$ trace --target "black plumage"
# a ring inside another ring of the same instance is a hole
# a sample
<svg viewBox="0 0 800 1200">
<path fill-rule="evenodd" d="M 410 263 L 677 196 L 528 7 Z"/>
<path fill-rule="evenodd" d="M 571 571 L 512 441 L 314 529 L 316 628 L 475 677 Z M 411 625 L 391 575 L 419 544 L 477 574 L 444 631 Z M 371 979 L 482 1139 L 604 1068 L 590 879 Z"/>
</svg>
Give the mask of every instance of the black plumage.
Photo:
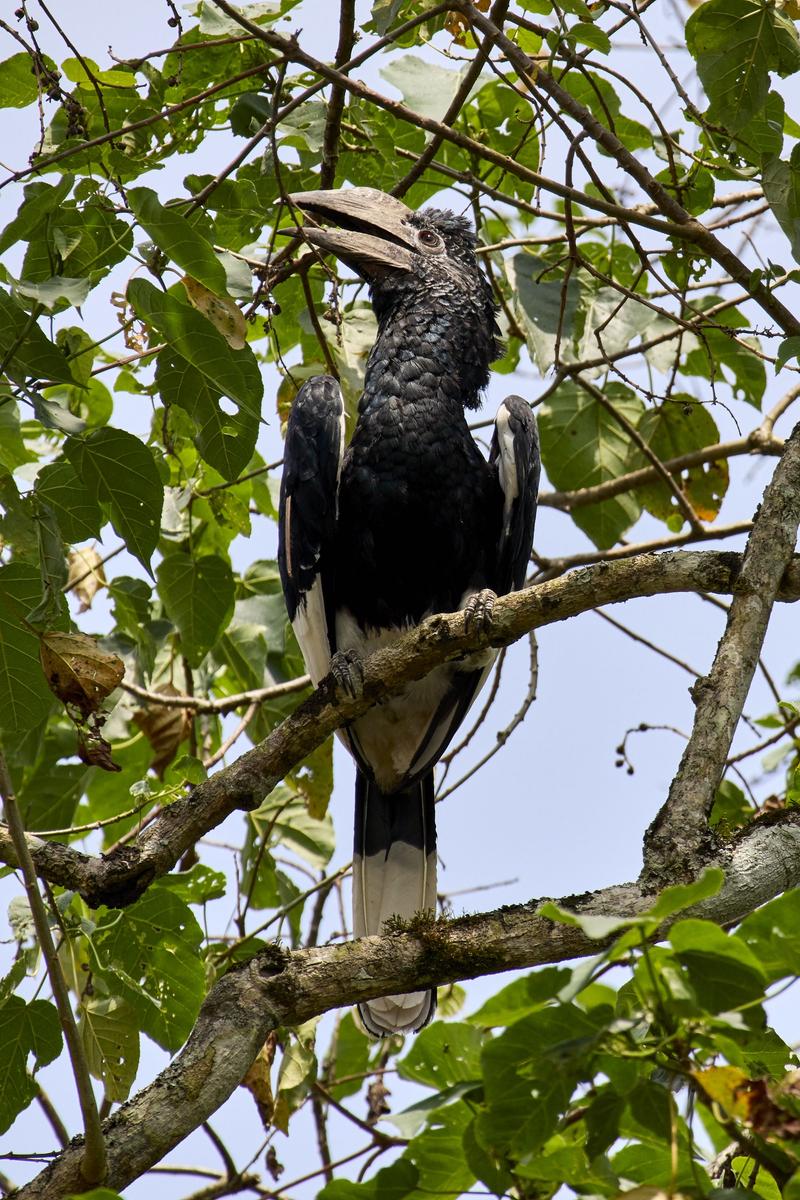
<svg viewBox="0 0 800 1200">
<path fill-rule="evenodd" d="M 465 619 L 490 620 L 492 597 L 522 586 L 531 548 L 539 472 L 537 432 L 529 406 L 517 396 L 500 405 L 488 463 L 469 433 L 464 410 L 478 407 L 491 362 L 500 352 L 492 290 L 476 259 L 474 235 L 464 218 L 436 209 L 417 212 L 371 188 L 297 195 L 294 203 L 312 217 L 337 223 L 338 230 L 305 226 L 306 239 L 344 260 L 368 280 L 379 329 L 368 363 L 357 423 L 349 446 L 345 450 L 343 399 L 331 377 L 312 378 L 299 391 L 288 424 L 281 498 L 279 561 L 288 611 L 315 683 L 331 669 L 352 686 L 358 684 L 356 658 L 392 641 L 432 613 L 465 609 Z M 433 771 L 486 677 L 492 655 L 442 667 L 358 719 L 341 734 L 357 763 L 354 881 L 354 932 L 378 933 L 386 917 L 436 909 Z M 366 1028 L 375 1035 L 419 1029 L 435 1011 L 435 992 L 419 992 L 369 1002 L 359 1008 Z"/>
</svg>

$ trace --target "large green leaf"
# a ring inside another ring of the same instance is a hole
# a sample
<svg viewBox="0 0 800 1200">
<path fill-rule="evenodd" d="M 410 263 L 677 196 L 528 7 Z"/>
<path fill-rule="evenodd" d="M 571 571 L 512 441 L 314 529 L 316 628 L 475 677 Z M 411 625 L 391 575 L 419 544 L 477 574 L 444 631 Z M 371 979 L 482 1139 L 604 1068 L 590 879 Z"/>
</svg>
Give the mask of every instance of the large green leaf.
<svg viewBox="0 0 800 1200">
<path fill-rule="evenodd" d="M 541 260 L 527 253 L 518 253 L 504 263 L 514 300 L 515 312 L 521 324 L 531 356 L 542 375 L 553 366 L 557 346 L 561 360 L 570 361 L 574 359 L 571 342 L 579 296 L 579 288 L 574 275 L 565 281 Z"/>
<path fill-rule="evenodd" d="M 85 539 L 99 537 L 103 522 L 103 516 L 97 497 L 77 474 L 69 460 L 63 457 L 44 466 L 36 478 L 35 492 L 54 512 L 65 541 L 71 544 Z"/>
<path fill-rule="evenodd" d="M 171 294 L 160 291 L 145 279 L 134 279 L 128 286 L 127 295 L 137 314 L 162 335 L 174 351 L 196 368 L 215 389 L 233 400 L 254 419 L 260 419 L 263 384 L 257 361 L 249 346 L 234 351 L 223 336 L 208 319 L 190 305 L 183 303 Z"/>
<path fill-rule="evenodd" d="M 41 583 L 38 570 L 26 563 L 15 561 L 0 569 L 0 730 L 23 733 L 35 728 L 53 706 L 53 700 L 40 665 L 38 639 L 23 623 L 28 612 L 41 599 Z"/>
<path fill-rule="evenodd" d="M 787 162 L 773 157 L 764 167 L 762 180 L 765 195 L 779 224 L 789 240 L 794 258 L 800 263 L 800 146 L 795 145 Z"/>
<path fill-rule="evenodd" d="M 187 219 L 179 208 L 162 206 L 155 192 L 145 187 L 127 189 L 127 196 L 136 219 L 162 251 L 188 274 L 218 295 L 227 294 L 225 271 L 210 242 Z"/>
<path fill-rule="evenodd" d="M 104 1084 L 105 1096 L 108 1101 L 122 1102 L 127 1099 L 137 1071 L 139 1062 L 139 1034 L 132 1013 L 118 1000 L 95 997 L 86 999 L 81 1003 L 79 1032 L 89 1071 Z"/>
<path fill-rule="evenodd" d="M 28 240 L 47 217 L 56 211 L 70 193 L 74 180 L 74 176 L 66 174 L 54 185 L 41 181 L 36 181 L 27 185 L 24 189 L 25 200 L 20 206 L 16 215 L 0 234 L 0 254 L 20 240 Z M 0 64 L 0 94 L 2 94 L 2 68 L 4 64 Z"/>
<path fill-rule="evenodd" d="M 725 933 L 713 922 L 691 918 L 676 923 L 670 930 L 669 939 L 676 955 L 684 967 L 700 1004 L 709 1012 L 724 1012 L 759 999 L 764 993 L 767 977 L 756 956 L 739 936 Z"/>
<path fill-rule="evenodd" d="M 639 431 L 662 462 L 705 448 L 719 442 L 719 432 L 708 408 L 689 395 L 673 394 L 670 399 L 644 413 L 639 424 Z M 729 474 L 727 459 L 723 458 L 678 472 L 676 478 L 701 520 L 710 521 L 716 517 L 728 488 Z M 636 490 L 637 496 L 646 509 L 662 521 L 676 517 L 681 524 L 683 519 L 677 511 L 675 498 L 665 483 L 658 479 Z"/>
<path fill-rule="evenodd" d="M 0 466 L 11 472 L 28 462 L 35 461 L 36 456 L 27 449 L 23 440 L 20 426 L 19 411 L 16 402 L 0 393 Z"/>
<path fill-rule="evenodd" d="M 220 403 L 221 391 L 210 384 L 205 375 L 169 347 L 158 356 L 156 377 L 162 399 L 165 404 L 175 403 L 188 413 L 195 423 L 194 443 L 202 457 L 228 481 L 234 481 L 249 463 L 255 448 L 260 423 L 251 408 L 238 404 L 235 414 L 224 411 Z"/>
<path fill-rule="evenodd" d="M 699 75 L 710 101 L 709 118 L 724 125 L 732 132 L 740 130 L 764 106 L 769 88 L 769 71 L 777 71 L 782 77 L 800 69 L 800 43 L 796 29 L 789 16 L 767 0 L 708 0 L 690 15 L 686 27 L 687 46 L 696 61 Z"/>
<path fill-rule="evenodd" d="M 204 969 L 197 952 L 204 935 L 189 907 L 169 890 L 153 885 L 146 894 L 94 937 L 94 946 L 101 965 L 98 969 L 109 991 L 125 1000 L 133 1013 L 139 1028 L 164 1048 L 173 1051 L 181 1046 L 193 1027 L 205 990 Z"/>
<path fill-rule="evenodd" d="M 481 1074 L 481 1051 L 484 1037 L 474 1025 L 452 1022 L 437 1022 L 425 1030 L 415 1039 L 406 1055 L 398 1064 L 398 1071 L 401 1076 L 440 1090 L 455 1083 L 479 1079 Z"/>
<path fill-rule="evenodd" d="M 791 889 L 746 917 L 739 928 L 738 935 L 747 945 L 771 981 L 788 976 L 800 976 L 800 890 Z"/>
<path fill-rule="evenodd" d="M 234 595 L 234 582 L 230 565 L 219 557 L 210 555 L 196 556 L 180 552 L 166 556 L 157 571 L 159 591 L 168 613 L 180 632 L 182 651 L 192 667 L 197 667 L 218 638 L 233 611 Z"/>
<path fill-rule="evenodd" d="M 41 96 L 41 86 L 38 75 L 35 71 L 32 56 L 25 51 L 11 56 L 0 64 L 0 107 L 24 108 L 33 103 Z M 56 64 L 47 56 L 39 56 L 39 71 L 48 71 L 57 75 Z"/>
<path fill-rule="evenodd" d="M 585 1054 L 594 1042 L 599 1029 L 590 1018 L 573 1004 L 548 1008 L 517 1021 L 503 1034 L 485 1045 L 482 1058 L 487 1109 L 478 1119 L 477 1132 L 481 1144 L 496 1151 L 508 1150 L 516 1156 L 527 1155 L 537 1150 L 554 1131 L 578 1081 L 586 1070 Z"/>
<path fill-rule="evenodd" d="M 163 486 L 152 454 L 140 440 L 126 431 L 107 427 L 92 432 L 83 438 L 73 438 L 66 443 L 64 453 L 95 501 L 109 504 L 111 523 L 132 554 L 149 570 L 149 562 L 158 540 L 163 502 Z"/>
<path fill-rule="evenodd" d="M 35 1000 L 28 1004 L 20 997 L 10 996 L 0 1007 L 0 1133 L 9 1128 L 18 1114 L 28 1106 L 37 1093 L 37 1088 L 26 1067 L 29 1055 L 34 1055 L 37 1067 L 53 1061 L 60 1053 L 62 1046 L 62 1035 L 57 1011 L 54 1005 L 44 1000 Z"/>
<path fill-rule="evenodd" d="M 0 363 L 4 372 L 13 380 L 20 381 L 30 378 L 35 380 L 76 383 L 65 355 L 43 333 L 32 314 L 25 311 L 4 289 L 0 288 Z"/>
<path fill-rule="evenodd" d="M 559 489 L 570 490 L 596 485 L 616 478 L 639 464 L 638 451 L 623 428 L 608 409 L 573 381 L 566 379 L 540 409 L 538 415 L 543 465 L 552 484 Z M 640 510 L 637 500 L 627 492 L 595 504 L 575 509 L 572 515 L 575 522 L 601 550 L 613 545 L 638 518 Z M 615 409 L 632 425 L 638 425 L 644 411 L 642 401 L 632 392 L 618 383 L 605 388 L 605 394 Z"/>
</svg>

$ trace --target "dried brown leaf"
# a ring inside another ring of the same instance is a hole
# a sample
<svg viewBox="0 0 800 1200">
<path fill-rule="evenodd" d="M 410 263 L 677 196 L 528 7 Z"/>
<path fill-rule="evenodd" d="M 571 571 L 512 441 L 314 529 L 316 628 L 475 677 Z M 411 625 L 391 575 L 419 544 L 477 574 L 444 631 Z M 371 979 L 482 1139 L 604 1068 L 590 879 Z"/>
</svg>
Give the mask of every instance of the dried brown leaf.
<svg viewBox="0 0 800 1200">
<path fill-rule="evenodd" d="M 94 546 L 72 549 L 68 555 L 68 567 L 67 590 L 73 590 L 80 603 L 79 612 L 85 612 L 90 608 L 94 597 L 100 589 L 108 585 L 101 556 Z"/>
<path fill-rule="evenodd" d="M 174 758 L 182 742 L 189 736 L 192 720 L 191 714 L 186 708 L 155 704 L 151 704 L 134 713 L 134 722 L 146 736 L 154 752 L 151 767 L 162 779 L 166 768 Z M 166 697 L 175 696 L 180 694 L 172 684 L 163 684 L 156 689 L 157 693 Z"/>
<path fill-rule="evenodd" d="M 241 1085 L 249 1091 L 254 1098 L 259 1115 L 265 1130 L 270 1130 L 274 1111 L 274 1099 L 271 1083 L 271 1071 L 277 1045 L 277 1040 L 274 1034 L 270 1034 L 244 1078 Z M 276 1180 L 283 1168 L 281 1166 L 277 1174 L 272 1175 Z"/>
<path fill-rule="evenodd" d="M 124 663 L 117 655 L 104 650 L 89 636 L 79 633 L 65 633 L 58 631 L 48 631 L 40 636 L 40 660 L 50 688 L 63 703 L 77 707 L 84 719 L 97 711 L 102 703 L 119 685 L 125 673 Z"/>
</svg>

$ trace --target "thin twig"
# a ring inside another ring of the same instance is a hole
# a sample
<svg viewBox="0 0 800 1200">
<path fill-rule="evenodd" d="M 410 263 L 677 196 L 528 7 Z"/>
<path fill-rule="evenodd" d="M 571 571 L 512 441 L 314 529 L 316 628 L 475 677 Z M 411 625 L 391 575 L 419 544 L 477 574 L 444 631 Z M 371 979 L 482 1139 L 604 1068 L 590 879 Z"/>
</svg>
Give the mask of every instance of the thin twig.
<svg viewBox="0 0 800 1200">
<path fill-rule="evenodd" d="M 71 1005 L 68 990 L 53 941 L 48 917 L 38 886 L 36 872 L 26 838 L 25 831 L 5 756 L 0 751 L 0 793 L 8 826 L 23 877 L 25 889 L 71 1062 L 84 1126 L 85 1144 L 80 1171 L 88 1184 L 102 1183 L 107 1171 L 106 1148 L 87 1064 Z"/>
</svg>

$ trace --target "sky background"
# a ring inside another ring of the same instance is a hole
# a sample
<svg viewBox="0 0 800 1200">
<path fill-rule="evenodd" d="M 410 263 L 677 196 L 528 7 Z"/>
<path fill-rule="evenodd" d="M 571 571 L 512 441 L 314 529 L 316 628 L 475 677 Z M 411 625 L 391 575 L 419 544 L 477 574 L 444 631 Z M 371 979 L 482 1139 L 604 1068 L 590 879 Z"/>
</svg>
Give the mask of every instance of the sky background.
<svg viewBox="0 0 800 1200">
<path fill-rule="evenodd" d="M 667 730 L 636 734 L 627 741 L 634 774 L 615 768 L 616 750 L 627 730 L 643 722 L 689 732 L 693 714 L 689 674 L 627 638 L 593 613 L 539 631 L 538 701 L 523 726 L 479 774 L 439 807 L 440 890 L 451 894 L 455 914 L 547 896 L 564 896 L 635 878 L 640 868 L 642 834 L 664 799 L 684 744 L 681 734 Z M 173 41 L 166 5 L 157 0 L 112 5 L 102 0 L 58 0 L 57 17 L 84 54 L 109 67 L 108 49 L 126 59 Z M 709 668 L 725 615 L 694 595 L 633 601 L 613 609 L 612 615 L 702 672 Z M 185 193 L 182 177 L 196 171 L 216 173 L 242 145 L 224 132 L 208 137 L 197 154 L 168 161 L 166 168 L 136 181 L 156 188 L 162 201 Z M 525 642 L 512 648 L 492 720 L 459 764 L 462 770 L 487 750 L 521 703 L 528 686 L 528 648 Z M 279 26 L 282 32 L 303 28 L 302 43 L 322 58 L 332 59 L 338 34 L 338 6 L 330 0 L 308 0 Z M 776 460 L 739 458 L 731 461 L 731 487 L 720 519 L 727 522 L 751 517 Z M 264 1137 L 251 1098 L 240 1090 L 212 1121 L 241 1161 Z M 37 134 L 36 110 L 0 109 L 0 160 L 11 170 L 24 166 Z M 353 768 L 337 741 L 332 812 L 339 844 L 331 870 L 350 859 Z M 539 513 L 535 546 L 542 556 L 561 556 L 592 548 L 567 515 L 545 507 Z M 765 661 L 779 683 L 797 655 L 797 614 L 786 605 L 777 607 L 765 651 Z M 278 1156 L 288 1166 L 283 1182 L 318 1164 L 311 1125 L 301 1118 L 296 1137 L 276 1141 Z M 492 415 L 504 395 L 513 390 L 532 400 L 545 386 L 523 355 L 523 365 L 513 377 L 493 377 L 482 416 Z M 35 1106 L 0 1141 L 0 1151 L 29 1151 L 51 1145 Z M 200 1181 L 151 1174 L 125 1191 L 130 1200 L 160 1200 L 189 1193 Z M 72 1132 L 80 1128 L 64 1057 L 40 1075 Z M 261 520 L 249 540 L 239 539 L 233 551 L 236 568 L 275 554 L 274 526 Z M 281 445 L 273 401 L 279 376 L 266 365 L 264 414 L 268 422 L 258 446 L 268 462 L 280 456 Z M 790 1042 L 800 1037 L 793 991 L 774 1006 L 775 1027 Z M 204 1134 L 196 1133 L 170 1156 L 172 1163 L 215 1162 Z M 741 413 L 745 429 L 752 423 L 752 411 L 734 403 L 729 412 L 714 409 L 722 439 L 738 436 L 735 415 Z M 70 55 L 32 1 L 30 12 L 39 19 L 41 46 L 58 61 Z M 165 1065 L 168 1057 L 144 1038 L 140 1086 Z M 124 427 L 145 434 L 151 410 L 137 408 L 135 398 L 123 398 Z M 772 709 L 772 698 L 759 674 L 745 709 L 754 718 Z M 629 54 L 631 77 L 650 85 L 648 57 L 632 45 Z M 474 1008 L 502 982 L 493 977 L 470 984 L 468 1008 Z M 19 200 L 18 188 L 0 191 L 0 226 L 12 218 Z M 88 327 L 110 327 L 115 317 L 97 311 L 94 296 L 85 307 Z M 664 527 L 645 517 L 630 537 L 637 541 L 664 535 Z M 765 411 L 787 390 L 794 378 L 785 373 L 768 387 Z M 790 256 L 784 239 L 760 241 L 759 250 L 785 262 Z M 349 1130 L 334 1116 L 333 1141 L 336 1146 L 355 1146 Z M 0 938 L 8 938 L 1 902 L 17 892 L 12 881 L 4 880 L 0 894 Z M 358 76 L 391 95 L 394 90 L 367 65 Z M 664 8 L 665 42 L 679 33 L 678 17 Z M 20 1182 L 34 1172 L 0 1162 L 0 1168 Z M 19 50 L 0 30 L 0 59 Z M 0 975 L 13 955 L 13 944 L 0 945 Z M 689 77 L 690 59 L 675 55 L 679 76 Z M 239 839 L 242 817 L 230 818 L 231 839 Z M 93 630 L 103 630 L 103 602 L 93 616 Z M 791 427 L 791 412 L 775 429 L 783 437 Z M 736 740 L 738 749 L 753 743 L 746 729 Z M 130 570 L 122 556 L 112 564 L 116 574 Z M 404 1092 L 399 1086 L 393 1101 L 399 1108 Z M 468 894 L 503 880 L 503 886 Z M 225 825 L 212 836 L 224 841 Z"/>
</svg>

